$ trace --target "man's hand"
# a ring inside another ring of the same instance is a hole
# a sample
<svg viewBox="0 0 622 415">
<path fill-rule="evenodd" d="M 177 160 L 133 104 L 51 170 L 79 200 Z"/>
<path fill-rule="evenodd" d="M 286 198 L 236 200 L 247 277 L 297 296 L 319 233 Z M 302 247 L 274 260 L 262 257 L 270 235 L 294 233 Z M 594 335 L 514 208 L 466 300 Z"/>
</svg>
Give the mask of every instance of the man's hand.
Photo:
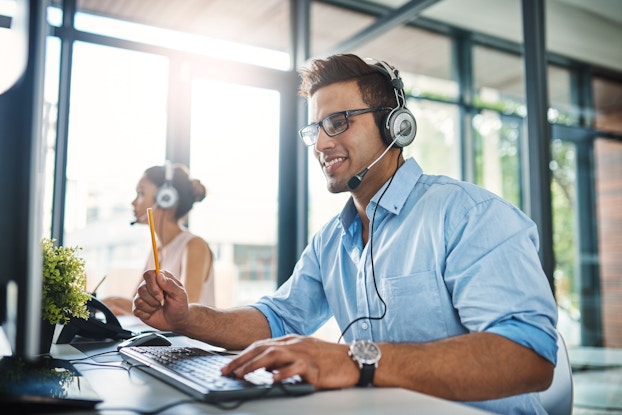
<svg viewBox="0 0 622 415">
<path fill-rule="evenodd" d="M 148 270 L 143 275 L 143 280 L 139 286 L 133 301 L 133 314 L 144 322 L 159 330 L 172 331 L 178 330 L 187 318 L 189 312 L 187 294 L 181 283 L 172 274 L 167 271 L 162 271 L 157 276 L 154 270 Z"/>
<path fill-rule="evenodd" d="M 298 375 L 319 389 L 326 389 L 348 387 L 355 385 L 359 379 L 360 371 L 357 364 L 348 356 L 349 345 L 330 343 L 314 338 L 291 335 L 278 338 L 257 341 L 251 345 L 221 370 L 224 376 L 233 374 L 239 378 L 261 367 L 273 372 L 275 382 L 281 381 L 294 375 Z"/>
</svg>

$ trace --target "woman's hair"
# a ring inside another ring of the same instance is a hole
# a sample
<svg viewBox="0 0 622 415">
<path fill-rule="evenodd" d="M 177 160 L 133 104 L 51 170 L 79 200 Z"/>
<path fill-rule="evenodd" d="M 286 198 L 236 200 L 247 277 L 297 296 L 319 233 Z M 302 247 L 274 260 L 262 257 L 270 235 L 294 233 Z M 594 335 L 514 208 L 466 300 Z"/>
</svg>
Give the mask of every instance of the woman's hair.
<svg viewBox="0 0 622 415">
<path fill-rule="evenodd" d="M 301 82 L 299 89 L 299 95 L 308 99 L 320 88 L 340 82 L 356 80 L 363 100 L 370 107 L 387 107 L 394 108 L 396 104 L 395 92 L 389 77 L 354 54 L 337 54 L 324 59 L 313 60 L 308 67 L 300 70 Z M 382 121 L 386 113 L 382 112 L 375 112 L 374 116 L 380 131 L 383 131 Z"/>
<path fill-rule="evenodd" d="M 173 177 L 171 185 L 177 190 L 179 197 L 175 213 L 175 217 L 179 219 L 186 215 L 191 209 L 194 203 L 202 201 L 206 196 L 207 192 L 205 186 L 197 179 L 190 178 L 188 168 L 182 164 L 173 164 Z M 159 188 L 165 184 L 165 166 L 154 166 L 147 169 L 144 174 L 148 180 L 154 184 Z"/>
</svg>

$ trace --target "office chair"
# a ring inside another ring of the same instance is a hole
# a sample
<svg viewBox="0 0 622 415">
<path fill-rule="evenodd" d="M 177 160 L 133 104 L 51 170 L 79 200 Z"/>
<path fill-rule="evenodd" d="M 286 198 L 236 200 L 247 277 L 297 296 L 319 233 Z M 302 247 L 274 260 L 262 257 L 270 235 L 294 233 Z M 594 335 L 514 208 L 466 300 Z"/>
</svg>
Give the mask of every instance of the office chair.
<svg viewBox="0 0 622 415">
<path fill-rule="evenodd" d="M 559 332 L 557 332 L 557 343 L 558 347 L 557 358 L 557 364 L 555 368 L 552 383 L 547 390 L 540 392 L 541 401 L 545 409 L 549 415 L 571 415 L 573 407 L 573 385 L 572 372 L 565 341 Z"/>
</svg>

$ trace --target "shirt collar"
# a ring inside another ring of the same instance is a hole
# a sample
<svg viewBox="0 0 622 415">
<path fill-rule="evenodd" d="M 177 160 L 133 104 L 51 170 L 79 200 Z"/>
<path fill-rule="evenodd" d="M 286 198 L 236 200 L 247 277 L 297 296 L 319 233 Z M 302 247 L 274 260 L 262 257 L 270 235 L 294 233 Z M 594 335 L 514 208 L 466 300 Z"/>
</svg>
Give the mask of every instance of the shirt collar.
<svg viewBox="0 0 622 415">
<path fill-rule="evenodd" d="M 377 203 L 386 187 L 391 184 L 380 201 L 380 207 L 396 215 L 400 213 L 407 199 L 423 173 L 421 168 L 414 158 L 408 158 L 405 162 L 398 170 L 392 180 L 390 179 L 384 184 L 372 198 L 366 209 L 373 209 Z M 347 230 L 358 215 L 351 196 L 340 214 L 340 221 L 344 230 Z"/>
</svg>

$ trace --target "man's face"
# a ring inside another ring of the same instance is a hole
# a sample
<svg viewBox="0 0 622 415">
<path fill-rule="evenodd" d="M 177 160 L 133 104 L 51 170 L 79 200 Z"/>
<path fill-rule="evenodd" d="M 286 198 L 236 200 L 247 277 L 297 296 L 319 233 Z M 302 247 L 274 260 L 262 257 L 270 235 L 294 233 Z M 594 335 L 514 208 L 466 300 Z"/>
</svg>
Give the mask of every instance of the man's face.
<svg viewBox="0 0 622 415">
<path fill-rule="evenodd" d="M 321 127 L 318 138 L 314 148 L 314 154 L 318 160 L 326 178 L 328 190 L 333 193 L 348 191 L 347 182 L 364 169 L 380 155 L 385 148 L 374 120 L 373 113 L 366 113 L 348 118 L 348 129 L 339 135 L 332 137 L 328 136 Z M 310 122 L 317 122 L 334 113 L 349 110 L 370 108 L 363 101 L 356 81 L 348 81 L 331 84 L 316 91 L 308 100 Z"/>
</svg>

